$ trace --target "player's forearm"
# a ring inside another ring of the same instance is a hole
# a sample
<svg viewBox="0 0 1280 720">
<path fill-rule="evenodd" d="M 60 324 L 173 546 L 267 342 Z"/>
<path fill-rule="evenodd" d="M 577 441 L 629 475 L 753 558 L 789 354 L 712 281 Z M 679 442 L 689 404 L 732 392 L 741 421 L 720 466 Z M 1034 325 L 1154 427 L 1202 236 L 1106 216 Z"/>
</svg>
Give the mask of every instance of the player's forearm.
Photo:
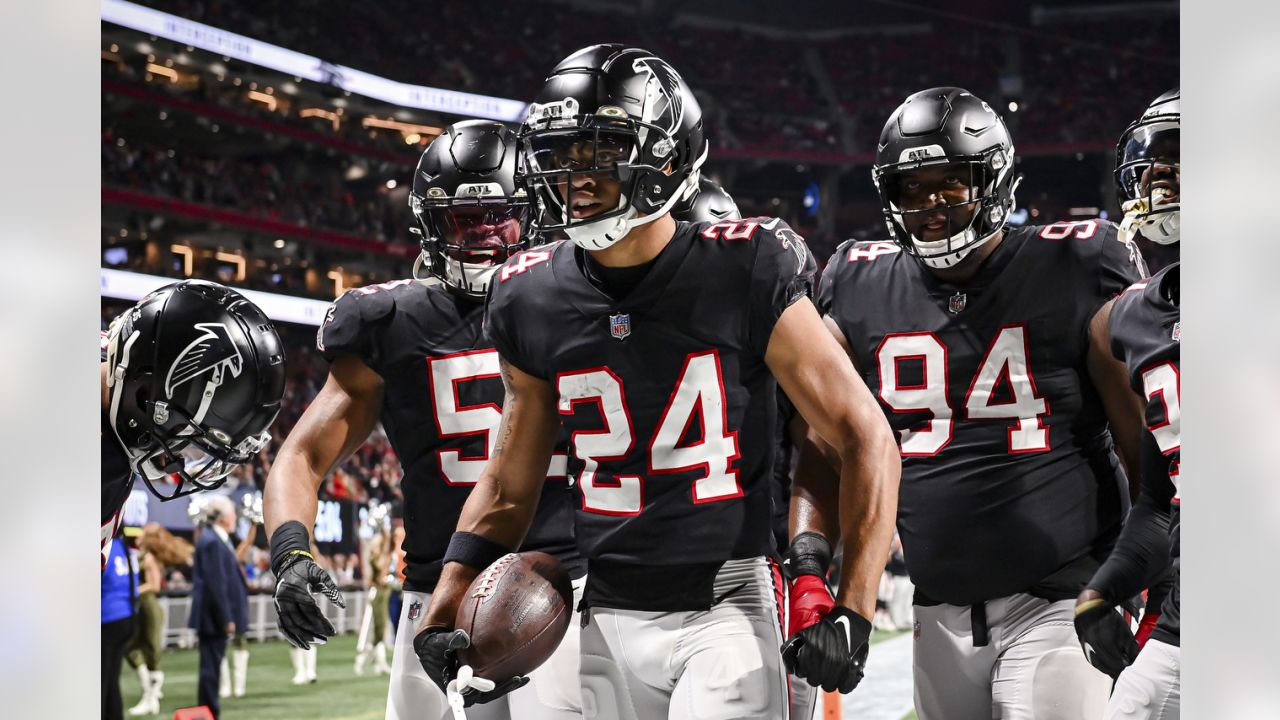
<svg viewBox="0 0 1280 720">
<path fill-rule="evenodd" d="M 877 591 L 890 549 L 896 517 L 901 464 L 897 448 L 887 426 L 870 433 L 858 443 L 846 445 L 841 454 L 840 498 L 840 516 L 841 538 L 844 548 L 839 590 L 836 597 L 837 603 L 852 610 L 869 619 L 874 616 Z"/>
<path fill-rule="evenodd" d="M 272 467 L 263 490 L 264 523 L 269 537 L 283 524 L 290 521 L 298 521 L 311 532 L 317 513 L 319 489 L 323 480 L 323 474 L 308 458 L 306 454 L 285 445 Z"/>
<path fill-rule="evenodd" d="M 453 628 L 458 608 L 463 595 L 481 570 L 458 563 L 448 563 L 444 567 L 435 588 L 432 592 L 430 606 L 414 631 L 415 635 L 430 627 Z"/>
<path fill-rule="evenodd" d="M 839 510 L 840 475 L 838 455 L 814 432 L 809 431 L 797 448 L 798 454 L 793 478 L 789 514 L 789 534 L 792 539 L 804 532 L 812 532 L 821 535 L 833 544 L 840 537 Z M 831 450 L 830 455 L 823 450 Z"/>
<path fill-rule="evenodd" d="M 539 498 L 526 492 L 514 493 L 510 490 L 504 490 L 504 481 L 486 472 L 481 477 L 469 496 L 460 516 L 457 531 L 477 534 L 513 550 L 518 549 L 532 523 Z M 508 486 L 517 483 L 510 481 L 505 481 Z M 540 478 L 537 484 L 540 491 Z"/>
</svg>

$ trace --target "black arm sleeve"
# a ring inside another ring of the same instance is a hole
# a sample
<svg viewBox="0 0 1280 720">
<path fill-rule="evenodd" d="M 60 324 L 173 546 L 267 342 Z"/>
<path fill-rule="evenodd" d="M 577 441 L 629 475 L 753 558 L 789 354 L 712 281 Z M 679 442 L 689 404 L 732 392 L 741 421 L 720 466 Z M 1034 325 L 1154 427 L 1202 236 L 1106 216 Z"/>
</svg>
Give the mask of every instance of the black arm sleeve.
<svg viewBox="0 0 1280 720">
<path fill-rule="evenodd" d="M 1170 504 L 1175 491 L 1168 477 L 1168 458 L 1161 453 L 1152 434 L 1144 431 L 1141 494 L 1130 513 L 1113 551 L 1088 584 L 1088 588 L 1096 590 L 1109 602 L 1118 603 L 1157 583 L 1169 568 L 1170 546 L 1169 536 Z"/>
</svg>

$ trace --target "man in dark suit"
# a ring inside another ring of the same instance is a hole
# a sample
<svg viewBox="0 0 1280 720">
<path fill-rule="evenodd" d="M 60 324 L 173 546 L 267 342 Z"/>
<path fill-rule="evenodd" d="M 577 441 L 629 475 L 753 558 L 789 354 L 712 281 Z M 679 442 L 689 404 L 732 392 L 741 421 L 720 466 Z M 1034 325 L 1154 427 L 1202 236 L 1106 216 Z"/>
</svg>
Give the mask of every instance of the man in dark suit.
<svg viewBox="0 0 1280 720">
<path fill-rule="evenodd" d="M 236 524 L 235 505 L 223 494 L 208 498 L 204 520 L 206 526 L 197 539 L 195 551 L 191 610 L 187 626 L 196 630 L 199 648 L 198 703 L 209 707 L 214 717 L 219 717 L 219 675 L 229 636 L 235 635 L 237 618 L 243 623 L 247 613 L 247 592 L 244 577 L 240 570 L 229 536 Z"/>
</svg>

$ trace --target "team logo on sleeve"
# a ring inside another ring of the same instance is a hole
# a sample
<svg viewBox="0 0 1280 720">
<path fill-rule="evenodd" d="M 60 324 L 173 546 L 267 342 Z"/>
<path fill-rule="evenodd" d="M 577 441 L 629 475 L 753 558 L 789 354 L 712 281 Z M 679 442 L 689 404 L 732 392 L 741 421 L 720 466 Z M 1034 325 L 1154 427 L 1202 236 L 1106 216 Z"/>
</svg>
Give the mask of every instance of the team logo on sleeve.
<svg viewBox="0 0 1280 720">
<path fill-rule="evenodd" d="M 629 314 L 618 313 L 609 316 L 610 333 L 615 339 L 624 340 L 631 334 L 631 323 Z"/>
<path fill-rule="evenodd" d="M 171 398 L 178 387 L 207 373 L 212 375 L 209 381 L 212 386 L 217 387 L 221 385 L 228 371 L 232 377 L 238 377 L 242 370 L 243 360 L 237 347 L 230 337 L 228 329 L 223 323 L 197 323 L 194 328 L 204 331 L 183 350 L 168 371 L 165 386 L 166 397 Z"/>
</svg>

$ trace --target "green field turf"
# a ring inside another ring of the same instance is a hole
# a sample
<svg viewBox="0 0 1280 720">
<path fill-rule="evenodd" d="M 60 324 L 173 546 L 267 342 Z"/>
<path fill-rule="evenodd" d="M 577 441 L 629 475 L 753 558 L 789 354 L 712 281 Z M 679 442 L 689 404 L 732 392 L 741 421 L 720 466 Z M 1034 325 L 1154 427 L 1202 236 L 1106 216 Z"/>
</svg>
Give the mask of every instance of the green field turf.
<svg viewBox="0 0 1280 720">
<path fill-rule="evenodd" d="M 290 683 L 293 674 L 288 644 L 282 641 L 250 644 L 251 655 L 246 697 L 222 699 L 222 720 L 374 720 L 384 717 L 388 676 L 374 676 L 368 669 L 363 677 L 357 677 L 352 670 L 355 653 L 356 635 L 337 636 L 319 650 L 317 665 L 318 683 L 296 687 Z M 196 705 L 198 657 L 196 650 L 167 650 L 162 661 L 166 677 L 160 715 L 151 717 L 171 718 L 175 709 Z M 141 693 L 135 672 L 126 664 L 121 677 L 121 686 L 126 710 L 138 702 Z M 872 644 L 900 634 L 875 631 Z M 915 718 L 912 712 L 904 720 Z"/>
<path fill-rule="evenodd" d="M 375 676 L 368 669 L 363 677 L 356 677 L 352 668 L 355 655 L 356 635 L 350 634 L 333 638 L 317 652 L 317 684 L 298 686 L 290 684 L 293 673 L 288 644 L 282 641 L 250 644 L 250 657 L 246 698 L 223 698 L 221 720 L 374 720 L 383 717 L 388 681 L 388 676 Z M 166 676 L 160 718 L 171 718 L 175 709 L 196 704 L 198 653 L 193 649 L 166 651 L 162 661 Z M 126 710 L 138 702 L 141 693 L 135 672 L 126 664 L 120 681 Z"/>
</svg>

